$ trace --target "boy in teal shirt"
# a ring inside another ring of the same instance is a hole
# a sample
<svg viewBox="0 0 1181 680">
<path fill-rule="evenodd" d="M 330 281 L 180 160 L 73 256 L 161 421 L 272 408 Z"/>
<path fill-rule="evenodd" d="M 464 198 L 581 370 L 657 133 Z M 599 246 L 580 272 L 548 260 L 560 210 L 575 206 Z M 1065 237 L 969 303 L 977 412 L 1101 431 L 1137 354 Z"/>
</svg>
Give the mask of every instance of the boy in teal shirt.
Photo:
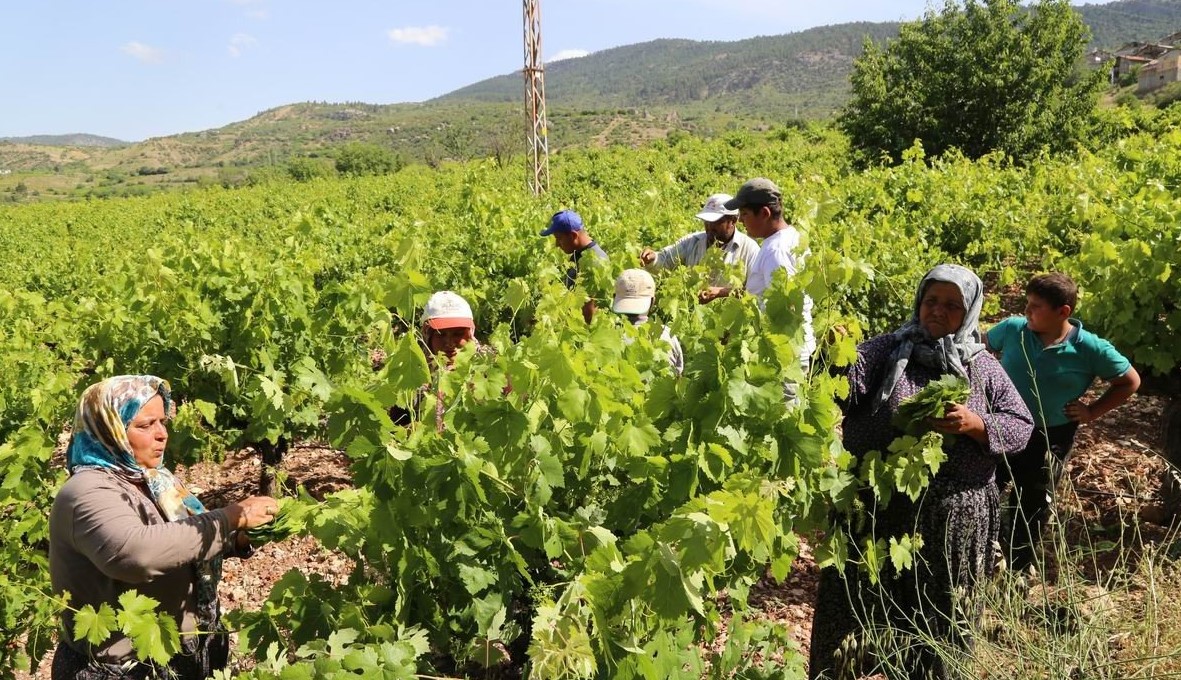
<svg viewBox="0 0 1181 680">
<path fill-rule="evenodd" d="M 1011 317 L 993 326 L 986 335 L 986 345 L 996 355 L 1033 415 L 1036 427 L 1027 448 L 998 467 L 997 484 L 1001 491 L 1011 478 L 1014 487 L 1005 505 L 1011 514 L 1012 529 L 1001 532 L 1009 563 L 1015 571 L 1029 567 L 1048 515 L 1050 500 L 1067 462 L 1078 426 L 1090 422 L 1125 402 L 1140 386 L 1140 377 L 1128 360 L 1107 341 L 1086 330 L 1071 315 L 1077 304 L 1077 285 L 1061 272 L 1035 276 L 1026 287 L 1027 304 L 1024 317 Z M 1096 377 L 1109 382 L 1109 388 L 1097 399 L 1087 404 L 1080 400 Z"/>
</svg>

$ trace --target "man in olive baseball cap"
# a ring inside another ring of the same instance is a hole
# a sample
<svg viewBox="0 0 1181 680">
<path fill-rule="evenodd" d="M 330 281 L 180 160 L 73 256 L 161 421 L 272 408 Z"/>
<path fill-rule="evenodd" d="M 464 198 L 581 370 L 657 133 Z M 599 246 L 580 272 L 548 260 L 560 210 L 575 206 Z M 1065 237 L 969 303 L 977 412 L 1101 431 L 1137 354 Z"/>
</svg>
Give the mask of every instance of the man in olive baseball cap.
<svg viewBox="0 0 1181 680">
<path fill-rule="evenodd" d="M 725 202 L 724 207 L 729 210 L 738 210 L 745 208 L 768 206 L 782 206 L 782 195 L 778 186 L 770 180 L 765 178 L 754 178 L 744 183 L 733 198 Z"/>
<path fill-rule="evenodd" d="M 794 276 L 802 269 L 807 252 L 800 233 L 786 221 L 783 213 L 782 194 L 778 186 L 769 179 L 760 177 L 749 180 L 740 187 L 734 198 L 724 204 L 727 209 L 738 209 L 740 221 L 750 237 L 762 240 L 759 252 L 747 274 L 745 292 L 759 297 L 760 307 L 764 304 L 763 295 L 772 282 L 775 271 L 783 269 L 788 276 Z M 811 323 L 812 299 L 805 295 L 802 310 L 805 339 L 803 360 L 805 364 L 816 346 Z M 731 294 L 730 290 L 710 288 L 700 296 L 702 302 Z"/>
</svg>

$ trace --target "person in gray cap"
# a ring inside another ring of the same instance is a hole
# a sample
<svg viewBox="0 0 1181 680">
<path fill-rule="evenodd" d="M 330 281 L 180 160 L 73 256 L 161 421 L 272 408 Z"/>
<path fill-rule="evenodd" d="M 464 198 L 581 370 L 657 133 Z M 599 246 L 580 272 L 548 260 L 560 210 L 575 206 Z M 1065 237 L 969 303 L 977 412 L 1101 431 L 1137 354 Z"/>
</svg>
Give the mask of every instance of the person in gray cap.
<svg viewBox="0 0 1181 680">
<path fill-rule="evenodd" d="M 724 204 L 726 210 L 738 210 L 738 218 L 751 238 L 762 239 L 760 249 L 747 273 L 745 291 L 759 298 L 760 307 L 764 304 L 762 299 L 777 269 L 783 268 L 789 276 L 793 276 L 802 268 L 805 252 L 800 252 L 801 234 L 784 219 L 781 192 L 775 183 L 765 178 L 756 178 L 748 181 L 741 186 L 735 197 Z M 816 347 L 811 321 L 812 300 L 805 295 L 803 309 L 805 336 L 805 363 Z M 729 290 L 722 288 L 711 288 L 701 293 L 700 300 L 706 302 L 730 294 Z"/>
<path fill-rule="evenodd" d="M 703 260 L 710 247 L 716 247 L 722 250 L 724 264 L 731 265 L 741 262 L 745 267 L 745 271 L 749 271 L 759 250 L 758 244 L 745 234 L 737 230 L 738 210 L 727 209 L 724 204 L 732 198 L 729 194 L 719 193 L 708 197 L 701 211 L 695 216 L 704 223 L 704 230 L 690 234 L 658 251 L 645 247 L 640 256 L 641 263 L 650 270 L 664 270 L 682 266 L 695 266 Z"/>
</svg>

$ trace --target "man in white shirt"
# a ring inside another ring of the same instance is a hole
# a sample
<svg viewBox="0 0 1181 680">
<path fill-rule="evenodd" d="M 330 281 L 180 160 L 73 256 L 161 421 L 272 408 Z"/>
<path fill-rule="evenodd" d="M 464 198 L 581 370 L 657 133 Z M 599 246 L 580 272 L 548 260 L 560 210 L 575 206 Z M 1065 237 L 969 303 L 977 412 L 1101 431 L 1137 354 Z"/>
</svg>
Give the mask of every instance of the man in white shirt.
<svg viewBox="0 0 1181 680">
<path fill-rule="evenodd" d="M 738 210 L 727 209 L 724 204 L 733 197 L 727 194 L 715 194 L 708 197 L 701 211 L 695 216 L 704 223 L 704 230 L 686 236 L 659 251 L 644 248 L 640 256 L 641 263 L 650 270 L 663 270 L 683 266 L 695 266 L 703 261 L 710 247 L 716 247 L 722 250 L 724 263 L 729 266 L 741 262 L 748 273 L 760 248 L 754 240 L 737 230 Z"/>
<path fill-rule="evenodd" d="M 748 271 L 745 287 L 746 292 L 758 296 L 760 307 L 764 305 L 763 294 L 770 285 L 775 271 L 782 267 L 790 277 L 802 268 L 806 252 L 798 252 L 801 244 L 800 233 L 784 219 L 782 207 L 782 195 L 777 185 L 767 178 L 755 178 L 743 184 L 734 198 L 724 204 L 726 209 L 737 210 L 739 219 L 750 237 L 762 239 L 760 249 Z M 806 295 L 803 306 L 805 341 L 805 364 L 815 348 L 815 341 L 811 321 L 812 300 Z M 701 297 L 703 303 L 732 293 L 728 288 L 712 288 L 703 292 Z"/>
</svg>

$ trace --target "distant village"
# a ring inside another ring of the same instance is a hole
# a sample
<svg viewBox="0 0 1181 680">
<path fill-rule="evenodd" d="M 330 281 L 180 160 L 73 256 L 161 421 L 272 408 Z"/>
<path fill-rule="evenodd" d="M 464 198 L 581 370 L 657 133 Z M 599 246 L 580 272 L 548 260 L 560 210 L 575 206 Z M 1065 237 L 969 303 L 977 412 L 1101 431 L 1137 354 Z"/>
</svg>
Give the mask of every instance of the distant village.
<svg viewBox="0 0 1181 680">
<path fill-rule="evenodd" d="M 1096 50 L 1087 55 L 1089 65 L 1098 68 L 1111 63 L 1110 84 L 1117 85 L 1125 83 L 1127 79 L 1135 75 L 1137 87 L 1136 94 L 1144 94 L 1176 82 L 1181 82 L 1181 30 L 1153 42 L 1129 42 L 1114 52 L 1103 50 Z"/>
</svg>

